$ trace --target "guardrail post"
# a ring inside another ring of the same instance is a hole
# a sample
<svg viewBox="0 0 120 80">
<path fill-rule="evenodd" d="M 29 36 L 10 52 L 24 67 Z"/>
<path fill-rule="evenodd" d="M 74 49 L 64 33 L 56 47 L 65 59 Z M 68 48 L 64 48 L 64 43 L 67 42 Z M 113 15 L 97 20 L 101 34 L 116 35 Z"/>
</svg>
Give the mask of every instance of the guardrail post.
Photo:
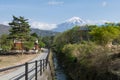
<svg viewBox="0 0 120 80">
<path fill-rule="evenodd" d="M 46 70 L 47 68 L 48 59 L 44 60 L 46 61 Z"/>
<path fill-rule="evenodd" d="M 42 75 L 42 60 L 40 60 L 40 75 Z"/>
<path fill-rule="evenodd" d="M 28 80 L 28 63 L 25 63 L 25 80 Z"/>
<path fill-rule="evenodd" d="M 35 61 L 35 80 L 37 80 L 37 62 L 39 61 Z"/>
<path fill-rule="evenodd" d="M 45 62 L 43 58 L 43 73 L 44 71 L 44 62 Z"/>
</svg>

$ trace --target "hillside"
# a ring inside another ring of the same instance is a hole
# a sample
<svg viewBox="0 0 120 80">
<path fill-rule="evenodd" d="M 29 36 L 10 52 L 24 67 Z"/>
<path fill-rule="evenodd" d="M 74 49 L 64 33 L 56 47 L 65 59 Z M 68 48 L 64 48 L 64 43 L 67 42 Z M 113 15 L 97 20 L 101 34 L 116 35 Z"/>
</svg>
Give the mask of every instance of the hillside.
<svg viewBox="0 0 120 80">
<path fill-rule="evenodd" d="M 47 30 L 43 30 L 31 28 L 31 33 L 36 33 L 40 36 L 52 36 L 57 34 L 58 32 L 49 31 Z M 11 27 L 1 24 L 0 25 L 0 35 L 5 34 L 9 34 L 9 28 Z"/>
<path fill-rule="evenodd" d="M 1 24 L 0 25 L 0 35 L 3 34 L 8 34 L 9 32 L 9 28 L 11 27 Z"/>
</svg>

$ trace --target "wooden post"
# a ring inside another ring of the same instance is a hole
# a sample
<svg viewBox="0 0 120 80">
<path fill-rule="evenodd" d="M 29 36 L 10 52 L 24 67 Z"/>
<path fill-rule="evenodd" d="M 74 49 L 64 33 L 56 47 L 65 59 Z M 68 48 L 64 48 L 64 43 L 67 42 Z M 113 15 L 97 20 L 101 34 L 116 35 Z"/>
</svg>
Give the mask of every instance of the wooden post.
<svg viewBox="0 0 120 80">
<path fill-rule="evenodd" d="M 40 75 L 42 75 L 42 60 L 40 60 Z"/>
<path fill-rule="evenodd" d="M 43 61 L 43 73 L 44 71 L 44 66 L 45 62 L 44 64 L 44 58 Z"/>
<path fill-rule="evenodd" d="M 36 59 L 35 64 L 35 80 L 37 80 L 37 63 L 38 61 Z"/>
<path fill-rule="evenodd" d="M 28 80 L 28 63 L 25 63 L 25 80 Z"/>
</svg>

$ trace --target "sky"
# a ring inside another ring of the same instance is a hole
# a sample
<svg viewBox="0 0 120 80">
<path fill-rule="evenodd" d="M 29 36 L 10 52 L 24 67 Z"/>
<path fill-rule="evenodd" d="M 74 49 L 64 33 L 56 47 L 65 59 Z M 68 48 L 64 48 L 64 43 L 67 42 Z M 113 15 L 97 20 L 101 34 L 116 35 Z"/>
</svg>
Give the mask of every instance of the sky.
<svg viewBox="0 0 120 80">
<path fill-rule="evenodd" d="M 44 30 L 50 30 L 56 27 L 56 24 L 59 24 L 70 18 L 75 16 L 78 17 L 83 18 L 81 19 L 85 20 L 90 23 L 99 23 L 107 21 L 114 22 L 120 22 L 120 0 L 0 0 L 0 23 L 2 24 L 6 24 L 11 21 L 12 21 L 12 17 L 13 15 L 19 17 L 19 16 L 23 16 L 28 19 L 29 19 L 29 23 L 31 24 L 31 27 L 37 27 Z"/>
</svg>

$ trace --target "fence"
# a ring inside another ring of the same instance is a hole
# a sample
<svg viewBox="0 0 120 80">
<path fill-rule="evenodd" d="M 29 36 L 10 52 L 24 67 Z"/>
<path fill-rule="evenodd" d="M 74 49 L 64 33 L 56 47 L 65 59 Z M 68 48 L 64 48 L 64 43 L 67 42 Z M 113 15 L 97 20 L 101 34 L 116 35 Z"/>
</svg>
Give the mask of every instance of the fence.
<svg viewBox="0 0 120 80">
<path fill-rule="evenodd" d="M 38 60 L 31 62 L 27 62 L 24 64 L 19 65 L 6 68 L 0 69 L 0 73 L 1 72 L 13 69 L 20 67 L 25 66 L 24 70 L 25 68 L 25 72 L 24 73 L 20 75 L 13 79 L 15 80 L 19 80 L 25 78 L 25 80 L 30 80 L 34 78 L 35 78 L 35 80 L 39 79 L 38 78 L 38 73 L 41 77 L 42 73 L 46 70 L 44 69 L 48 69 L 47 68 L 48 61 L 49 51 L 48 54 L 46 58 L 47 59 Z M 31 69 L 29 69 L 29 65 L 30 65 L 33 64 Z"/>
</svg>

